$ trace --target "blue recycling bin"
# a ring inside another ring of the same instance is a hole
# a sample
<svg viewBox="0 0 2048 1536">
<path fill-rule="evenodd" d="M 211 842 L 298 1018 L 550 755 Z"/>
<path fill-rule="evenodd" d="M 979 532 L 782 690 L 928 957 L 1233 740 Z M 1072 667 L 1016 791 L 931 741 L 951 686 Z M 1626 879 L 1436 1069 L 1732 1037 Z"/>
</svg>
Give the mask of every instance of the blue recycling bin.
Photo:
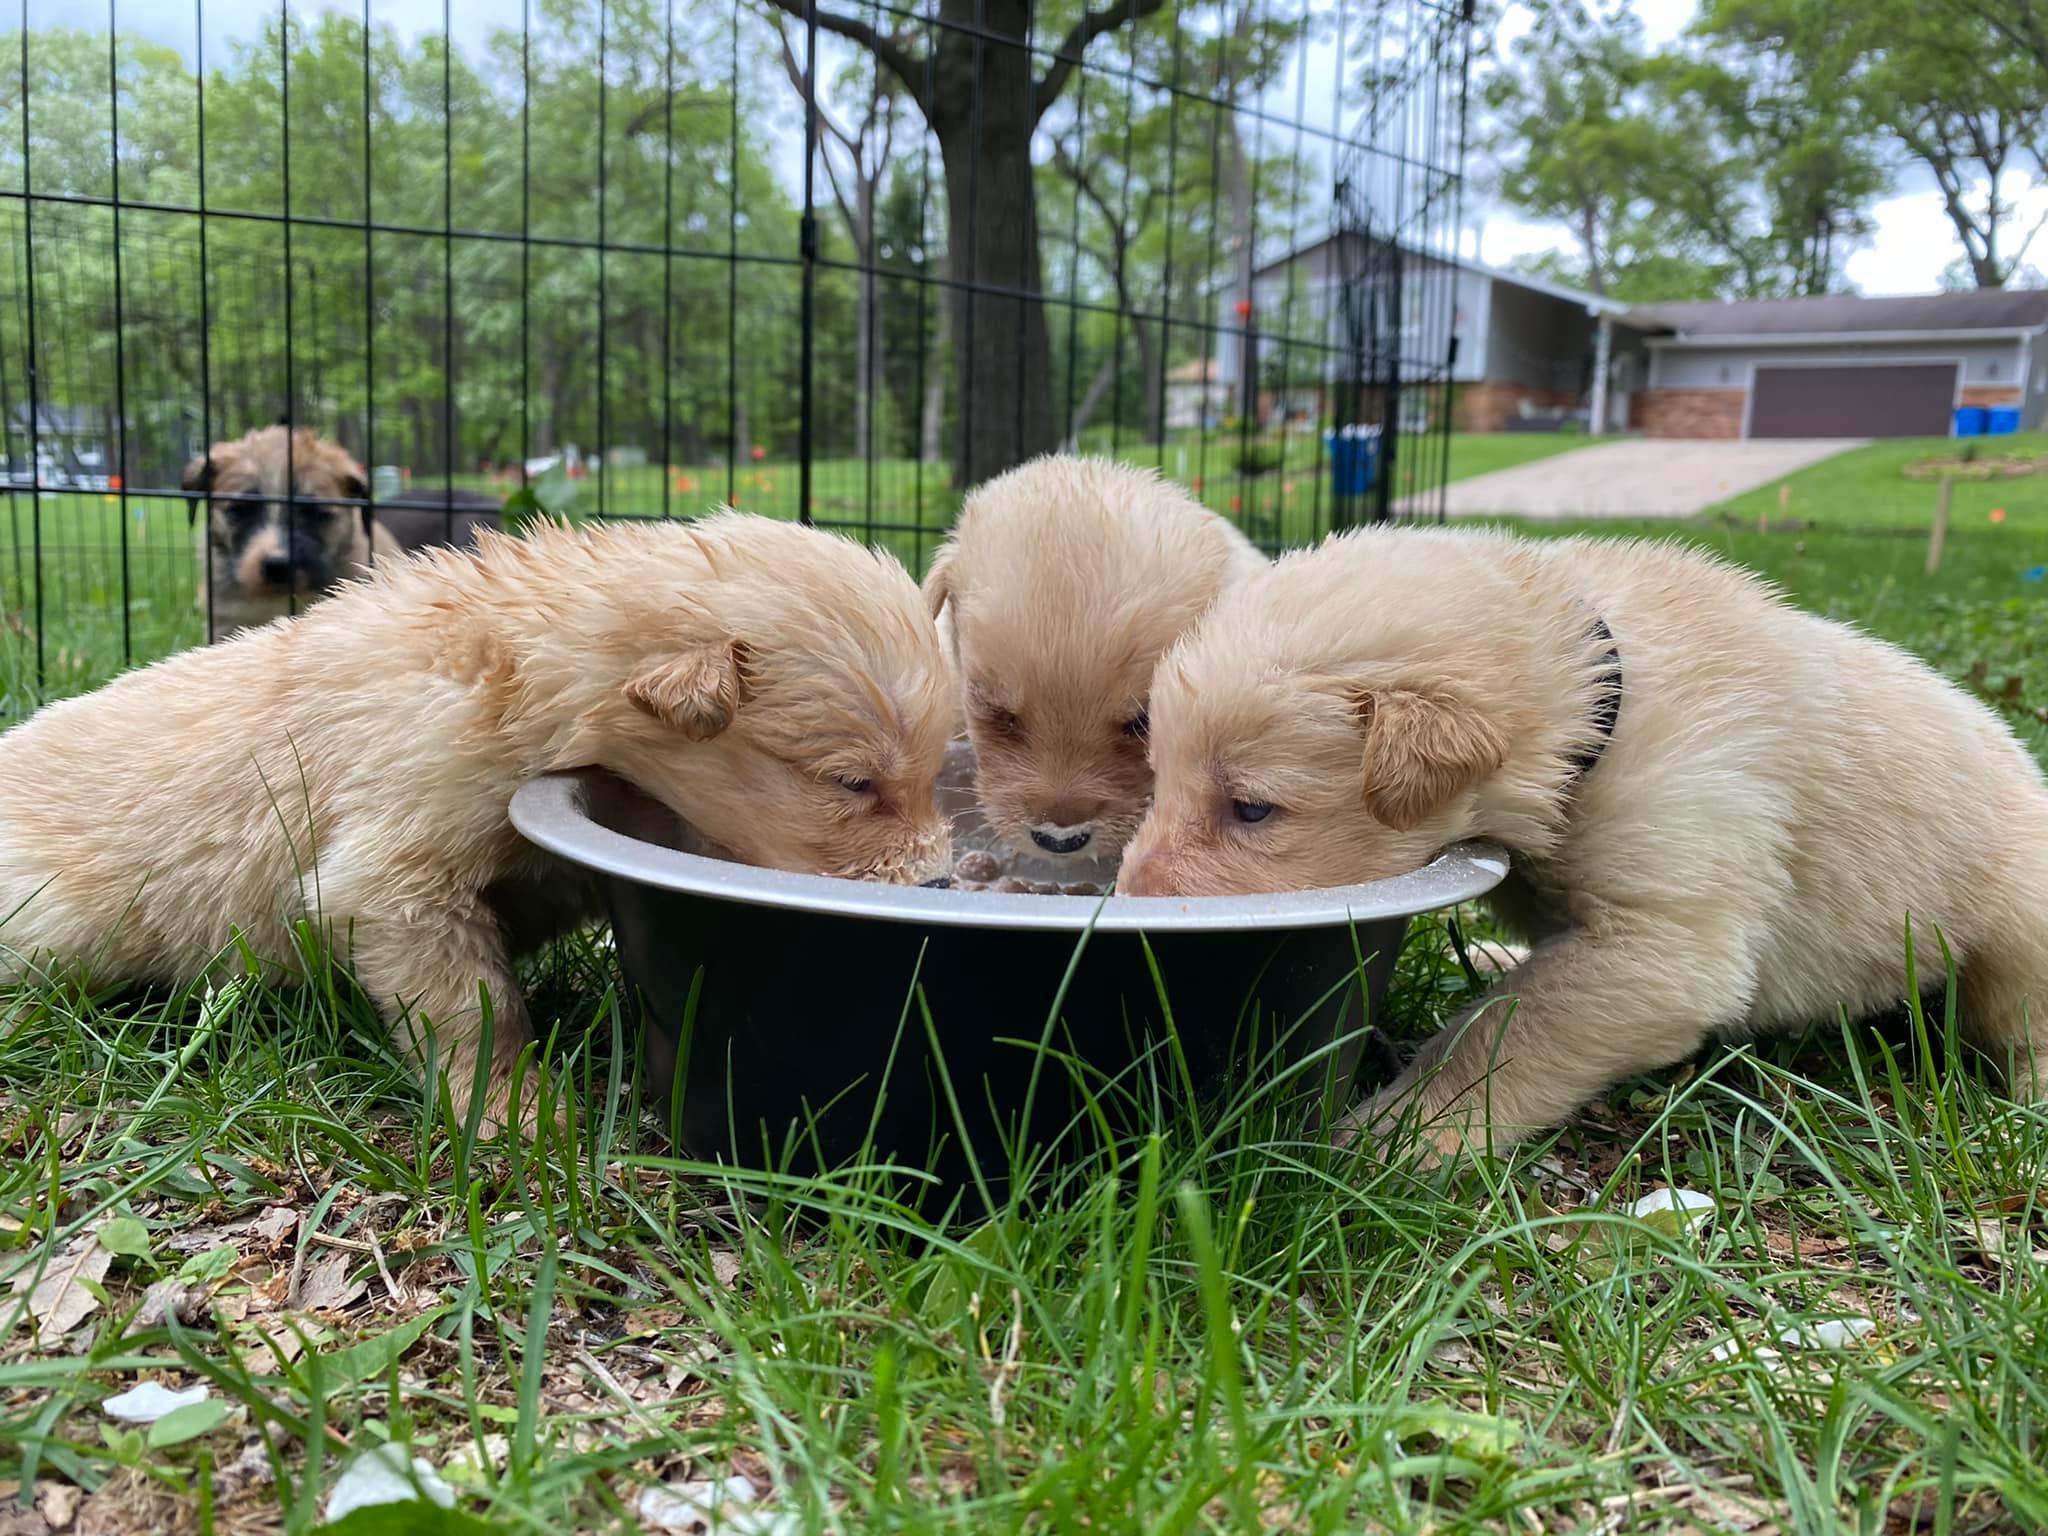
<svg viewBox="0 0 2048 1536">
<path fill-rule="evenodd" d="M 1989 407 L 1987 414 L 1986 433 L 1993 436 L 2014 434 L 2020 430 L 2020 409 L 2015 406 Z"/>
<path fill-rule="evenodd" d="M 1985 435 L 1988 412 L 1984 407 L 1958 407 L 1954 414 L 1954 435 L 1958 438 L 1969 438 Z"/>
<path fill-rule="evenodd" d="M 1378 427 L 1348 426 L 1326 434 L 1326 442 L 1330 455 L 1333 494 L 1339 497 L 1361 496 L 1370 490 L 1375 480 L 1379 440 Z"/>
</svg>

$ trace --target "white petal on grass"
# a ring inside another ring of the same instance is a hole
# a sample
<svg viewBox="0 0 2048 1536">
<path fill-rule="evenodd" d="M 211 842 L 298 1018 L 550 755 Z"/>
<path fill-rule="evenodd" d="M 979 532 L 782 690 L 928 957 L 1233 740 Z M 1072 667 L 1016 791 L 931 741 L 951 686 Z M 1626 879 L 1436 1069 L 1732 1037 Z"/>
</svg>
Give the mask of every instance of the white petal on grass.
<svg viewBox="0 0 2048 1536">
<path fill-rule="evenodd" d="M 642 1524 L 650 1530 L 684 1536 L 796 1536 L 803 1526 L 793 1513 L 756 1508 L 754 1486 L 745 1477 L 733 1476 L 716 1482 L 699 1480 L 642 1489 L 635 1511 Z"/>
<path fill-rule="evenodd" d="M 101 1407 L 108 1416 L 129 1424 L 151 1424 L 176 1409 L 207 1401 L 209 1389 L 203 1383 L 177 1392 L 155 1382 L 143 1382 L 129 1390 L 103 1400 Z"/>
<path fill-rule="evenodd" d="M 1725 1335 L 1716 1339 L 1709 1347 L 1707 1352 L 1710 1358 L 1718 1363 L 1726 1363 L 1740 1358 L 1744 1353 L 1741 1343 L 1732 1336 Z M 1770 1370 L 1779 1369 L 1782 1359 L 1780 1351 L 1768 1345 L 1756 1345 L 1747 1353 Z"/>
<path fill-rule="evenodd" d="M 1639 1218 L 1645 1218 L 1662 1212 L 1711 1213 L 1716 1209 L 1716 1202 L 1709 1196 L 1690 1190 L 1660 1187 L 1643 1195 L 1628 1207 L 1626 1214 Z"/>
<path fill-rule="evenodd" d="M 1791 1326 L 1781 1330 L 1777 1336 L 1780 1342 L 1811 1349 L 1839 1349 L 1848 1348 L 1875 1331 L 1875 1323 L 1869 1318 L 1853 1316 Z"/>
<path fill-rule="evenodd" d="M 386 1442 L 358 1456 L 339 1477 L 331 1491 L 323 1523 L 333 1523 L 364 1507 L 425 1499 L 443 1508 L 453 1508 L 455 1492 L 426 1461 L 414 1457 L 408 1467 L 406 1447 Z"/>
</svg>

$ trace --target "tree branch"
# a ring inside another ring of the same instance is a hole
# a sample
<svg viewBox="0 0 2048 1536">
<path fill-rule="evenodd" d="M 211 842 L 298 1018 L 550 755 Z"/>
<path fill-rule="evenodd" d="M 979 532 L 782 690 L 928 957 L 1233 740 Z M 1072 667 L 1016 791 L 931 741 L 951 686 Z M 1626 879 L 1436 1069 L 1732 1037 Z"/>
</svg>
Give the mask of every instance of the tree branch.
<svg viewBox="0 0 2048 1536">
<path fill-rule="evenodd" d="M 1061 93 L 1089 44 L 1097 37 L 1130 21 L 1151 16 L 1163 8 L 1164 0 L 1118 0 L 1101 11 L 1085 12 L 1070 30 L 1055 52 L 1054 60 L 1036 84 L 1035 95 L 1040 116 Z M 780 5 L 786 0 L 774 0 Z"/>
<path fill-rule="evenodd" d="M 924 88 L 925 60 L 906 51 L 899 42 L 859 19 L 815 8 L 812 13 L 820 30 L 832 32 L 859 44 L 896 75 L 913 101 L 929 116 L 929 104 Z M 771 5 L 800 22 L 807 20 L 805 0 L 767 0 Z M 1163 0 L 1152 0 L 1152 9 L 1156 10 Z"/>
<path fill-rule="evenodd" d="M 786 29 L 778 18 L 775 24 L 785 72 L 800 97 L 806 96 L 807 84 L 805 71 L 796 58 Z M 860 147 L 833 118 L 821 102 L 816 109 L 819 126 L 858 156 Z"/>
</svg>

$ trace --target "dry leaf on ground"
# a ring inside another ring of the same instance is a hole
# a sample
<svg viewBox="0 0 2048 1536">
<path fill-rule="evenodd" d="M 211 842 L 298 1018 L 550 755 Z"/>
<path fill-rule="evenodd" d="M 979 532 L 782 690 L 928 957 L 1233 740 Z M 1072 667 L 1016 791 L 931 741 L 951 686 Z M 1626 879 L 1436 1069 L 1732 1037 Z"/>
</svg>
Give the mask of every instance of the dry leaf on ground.
<svg viewBox="0 0 2048 1536">
<path fill-rule="evenodd" d="M 299 1291 L 298 1310 L 316 1312 L 336 1309 L 349 1305 L 367 1292 L 367 1281 L 351 1278 L 352 1258 L 348 1254 L 336 1253 L 317 1261 L 306 1271 Z"/>
<path fill-rule="evenodd" d="M 89 1287 L 103 1282 L 115 1255 L 100 1245 L 94 1232 L 77 1235 L 48 1264 L 28 1295 L 28 1307 L 40 1340 L 46 1344 L 62 1337 L 99 1307 L 99 1299 Z M 35 1278 L 36 1266 L 30 1262 L 14 1280 L 17 1295 Z"/>
</svg>

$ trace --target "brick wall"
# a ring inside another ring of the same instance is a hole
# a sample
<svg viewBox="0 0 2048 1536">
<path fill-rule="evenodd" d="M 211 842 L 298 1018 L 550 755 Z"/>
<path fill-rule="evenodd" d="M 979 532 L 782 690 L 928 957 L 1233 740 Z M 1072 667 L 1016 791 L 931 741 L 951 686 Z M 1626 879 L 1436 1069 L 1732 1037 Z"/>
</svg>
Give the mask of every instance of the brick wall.
<svg viewBox="0 0 2048 1536">
<path fill-rule="evenodd" d="M 1747 394 L 1746 389 L 1651 389 L 1635 392 L 1631 398 L 1631 426 L 1652 438 L 1707 439 L 1731 439 L 1740 437 Z"/>
<path fill-rule="evenodd" d="M 1581 404 L 1581 396 L 1571 392 L 1538 388 L 1500 380 L 1483 380 L 1458 387 L 1453 423 L 1457 430 L 1468 432 L 1501 432 L 1523 402 L 1538 408 L 1574 408 Z"/>
<path fill-rule="evenodd" d="M 1962 389 L 1959 404 L 1965 407 L 1982 407 L 2013 406 L 2021 403 L 2021 392 L 2017 386 L 1981 386 L 1966 386 Z"/>
</svg>

